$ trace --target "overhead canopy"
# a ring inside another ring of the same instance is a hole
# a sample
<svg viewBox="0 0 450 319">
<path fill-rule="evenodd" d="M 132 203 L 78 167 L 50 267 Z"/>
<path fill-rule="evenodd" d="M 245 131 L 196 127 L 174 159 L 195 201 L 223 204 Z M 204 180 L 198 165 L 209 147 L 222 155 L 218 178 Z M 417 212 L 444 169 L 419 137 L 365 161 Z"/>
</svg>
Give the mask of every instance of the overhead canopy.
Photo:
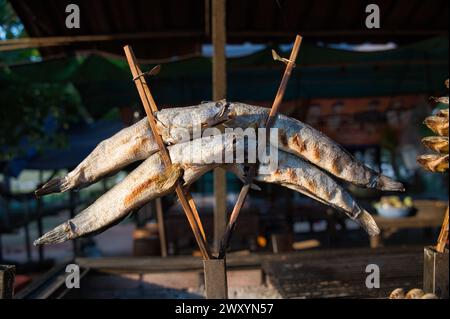
<svg viewBox="0 0 450 319">
<path fill-rule="evenodd" d="M 47 37 L 70 36 L 57 46 L 42 47 L 41 52 L 44 56 L 93 49 L 122 54 L 123 44 L 132 44 L 138 58 L 157 58 L 177 56 L 199 52 L 201 44 L 211 42 L 210 14 L 211 0 L 36 0 L 32 1 L 10 0 L 30 37 Z M 302 34 L 306 41 L 343 42 L 412 42 L 439 35 L 448 35 L 449 2 L 445 0 L 424 1 L 420 0 L 385 0 L 376 2 L 380 8 L 381 29 L 369 29 L 365 26 L 366 6 L 374 1 L 348 0 L 344 1 L 328 0 L 228 0 L 226 10 L 227 42 L 232 43 L 250 42 L 255 43 L 291 43 L 296 32 Z M 66 14 L 65 7 L 72 3 L 78 4 L 81 11 L 81 29 L 68 29 L 65 24 Z M 72 36 L 90 36 L 86 38 L 76 39 Z"/>
<path fill-rule="evenodd" d="M 448 38 L 442 37 L 404 46 L 394 50 L 366 53 L 348 51 L 319 47 L 307 43 L 302 46 L 298 59 L 297 68 L 293 75 L 286 92 L 285 101 L 315 98 L 338 98 L 399 95 L 406 94 L 422 94 L 433 95 L 444 90 L 443 81 L 448 78 Z M 0 79 L 21 82 L 72 82 L 81 93 L 83 104 L 96 119 L 115 107 L 124 107 L 140 103 L 127 64 L 123 57 L 101 54 L 86 55 L 52 59 L 37 63 L 26 64 L 0 69 Z M 206 57 L 196 57 L 164 63 L 160 74 L 148 80 L 159 106 L 188 105 L 211 99 L 211 59 Z M 245 57 L 228 59 L 228 99 L 236 101 L 268 102 L 273 99 L 283 68 L 280 62 L 273 62 L 271 52 L 267 49 Z M 143 65 L 144 70 L 150 69 L 154 64 Z M 279 53 L 286 56 L 286 52 Z"/>
</svg>

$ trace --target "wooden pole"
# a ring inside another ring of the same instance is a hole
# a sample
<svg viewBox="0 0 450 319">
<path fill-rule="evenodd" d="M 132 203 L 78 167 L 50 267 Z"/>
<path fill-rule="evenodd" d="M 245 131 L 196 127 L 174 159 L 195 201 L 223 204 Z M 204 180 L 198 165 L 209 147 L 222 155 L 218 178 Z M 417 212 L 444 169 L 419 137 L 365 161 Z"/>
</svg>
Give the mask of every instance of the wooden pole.
<svg viewBox="0 0 450 319">
<path fill-rule="evenodd" d="M 226 20 L 225 16 L 226 4 L 226 0 L 212 0 L 212 41 L 214 52 L 212 62 L 212 81 L 213 93 L 212 91 L 213 100 L 226 99 L 226 58 L 225 54 L 226 36 Z M 226 200 L 226 171 L 221 168 L 214 169 L 214 197 L 215 201 L 214 210 L 214 246 L 216 251 L 218 251 L 221 237 L 223 236 L 227 223 Z"/>
<path fill-rule="evenodd" d="M 269 137 L 270 128 L 273 124 L 275 120 L 289 80 L 299 51 L 302 40 L 301 36 L 297 35 L 295 39 L 289 60 L 286 60 L 286 68 L 283 76 L 266 122 L 266 133 Z M 231 236 L 236 224 L 236 221 L 244 203 L 250 188 L 250 186 L 256 174 L 257 167 L 254 165 L 249 169 L 247 180 L 241 190 L 232 212 L 227 228 L 221 242 L 219 253 L 219 258 L 225 255 Z"/>
<path fill-rule="evenodd" d="M 152 206 L 155 209 L 156 213 L 158 228 L 158 234 L 160 241 L 161 256 L 164 257 L 168 257 L 167 244 L 165 229 L 164 217 L 163 215 L 162 202 L 161 198 L 157 198 L 154 202 Z"/>
<path fill-rule="evenodd" d="M 14 294 L 15 269 L 15 266 L 9 265 L 0 265 L 0 299 L 12 299 Z"/>
<path fill-rule="evenodd" d="M 449 225 L 449 207 L 447 207 L 440 233 L 436 247 L 436 251 L 440 253 L 443 253 L 445 248 L 446 243 L 448 239 Z"/>
<path fill-rule="evenodd" d="M 226 0 L 212 0 L 211 6 L 212 12 L 212 16 L 211 20 L 212 24 L 212 42 L 214 50 L 212 65 L 212 81 L 213 93 L 212 91 L 213 100 L 226 99 L 226 58 L 225 54 L 226 36 L 226 21 L 225 16 L 226 4 Z M 227 275 L 226 260 L 223 255 L 221 259 L 213 259 L 208 261 L 204 261 L 205 297 L 208 299 L 228 299 Z M 219 251 L 220 240 L 225 230 L 227 222 L 226 201 L 226 171 L 218 167 L 214 172 L 214 246 L 216 251 Z"/>
<path fill-rule="evenodd" d="M 167 168 L 172 165 L 170 157 L 161 137 L 158 133 L 156 126 L 156 121 L 152 112 L 156 112 L 158 109 L 144 77 L 138 65 L 137 65 L 135 56 L 130 46 L 126 45 L 124 48 L 128 63 L 130 67 L 132 74 L 135 83 L 142 102 L 151 128 L 155 139 L 158 145 L 162 158 Z M 211 256 L 209 247 L 202 235 L 202 226 L 197 211 L 193 209 L 192 210 L 193 202 L 190 203 L 187 198 L 180 182 L 177 182 L 175 190 L 193 232 L 201 253 L 205 260 L 209 260 Z"/>
</svg>

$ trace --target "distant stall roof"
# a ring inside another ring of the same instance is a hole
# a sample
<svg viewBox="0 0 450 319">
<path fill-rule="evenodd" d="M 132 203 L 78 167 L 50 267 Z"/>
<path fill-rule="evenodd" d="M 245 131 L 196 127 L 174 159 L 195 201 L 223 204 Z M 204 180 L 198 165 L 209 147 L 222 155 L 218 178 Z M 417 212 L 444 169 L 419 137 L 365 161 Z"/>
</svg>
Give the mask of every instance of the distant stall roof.
<svg viewBox="0 0 450 319">
<path fill-rule="evenodd" d="M 285 101 L 316 98 L 343 98 L 377 96 L 389 96 L 405 94 L 423 94 L 432 95 L 445 89 L 443 83 L 448 77 L 448 56 L 449 42 L 447 37 L 441 37 L 403 46 L 393 50 L 366 53 L 348 51 L 319 47 L 305 43 L 299 53 L 297 70 L 293 74 L 285 96 Z M 95 118 L 99 118 L 112 108 L 139 105 L 139 99 L 132 82 L 128 65 L 122 57 L 108 54 L 92 54 L 85 56 L 76 56 L 51 59 L 40 62 L 0 68 L 0 79 L 21 82 L 72 82 L 79 91 L 84 105 Z M 149 81 L 158 104 L 162 107 L 169 106 L 194 104 L 211 98 L 211 59 L 203 56 L 163 63 L 161 73 Z M 283 65 L 273 61 L 269 48 L 245 57 L 228 59 L 228 100 L 258 102 L 272 100 L 282 73 Z M 142 69 L 149 70 L 155 64 L 145 64 Z M 285 51 L 280 55 L 288 55 Z"/>
<path fill-rule="evenodd" d="M 29 152 L 31 155 L 18 158 L 8 162 L 8 168 L 7 173 L 13 176 L 18 176 L 23 169 L 43 170 L 70 169 L 76 167 L 100 142 L 114 134 L 124 127 L 124 124 L 119 121 L 109 121 L 103 120 L 95 123 L 76 126 L 67 134 L 67 146 L 63 148 L 46 149 L 44 153 L 38 154 L 35 152 Z"/>
<path fill-rule="evenodd" d="M 91 49 L 123 54 L 123 44 L 131 44 L 139 58 L 160 58 L 199 53 L 202 43 L 209 43 L 211 38 L 210 17 L 211 0 L 64 0 L 9 0 L 31 37 L 68 37 L 63 45 L 41 48 L 41 53 L 45 56 Z M 305 41 L 344 42 L 412 42 L 438 35 L 448 35 L 449 11 L 449 2 L 445 0 L 424 1 L 420 0 L 392 0 L 374 1 L 348 0 L 344 1 L 324 0 L 228 0 L 226 12 L 227 43 L 290 43 L 297 32 L 305 36 Z M 65 24 L 66 14 L 65 9 L 69 3 L 79 4 L 81 12 L 81 29 L 68 29 Z M 377 3 L 380 7 L 381 29 L 368 29 L 364 24 L 368 14 L 364 11 L 369 3 Z M 72 36 L 87 36 L 76 41 Z"/>
</svg>

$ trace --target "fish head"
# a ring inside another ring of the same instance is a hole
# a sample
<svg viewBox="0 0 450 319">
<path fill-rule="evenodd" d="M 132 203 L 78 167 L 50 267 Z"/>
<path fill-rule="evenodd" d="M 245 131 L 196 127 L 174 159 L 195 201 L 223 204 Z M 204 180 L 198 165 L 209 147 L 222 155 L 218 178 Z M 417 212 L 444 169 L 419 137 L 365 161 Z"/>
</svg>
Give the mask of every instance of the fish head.
<svg viewBox="0 0 450 319">
<path fill-rule="evenodd" d="M 210 102 L 211 112 L 215 115 L 212 117 L 212 121 L 211 125 L 213 125 L 221 123 L 227 120 L 229 115 L 230 109 L 230 102 L 229 104 L 225 99 L 215 102 Z"/>
</svg>

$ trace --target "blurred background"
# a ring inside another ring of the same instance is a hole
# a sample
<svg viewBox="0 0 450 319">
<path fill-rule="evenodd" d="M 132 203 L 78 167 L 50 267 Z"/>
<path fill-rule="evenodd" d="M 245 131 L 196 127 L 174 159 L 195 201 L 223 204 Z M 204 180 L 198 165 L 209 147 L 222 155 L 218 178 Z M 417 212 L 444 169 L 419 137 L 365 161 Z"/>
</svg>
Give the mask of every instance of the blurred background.
<svg viewBox="0 0 450 319">
<path fill-rule="evenodd" d="M 416 162 L 416 156 L 427 152 L 421 144 L 421 138 L 432 134 L 422 123 L 424 118 L 444 106 L 429 99 L 449 95 L 444 83 L 448 76 L 448 1 L 377 1 L 381 15 L 381 29 L 368 29 L 364 26 L 366 1 L 295 0 L 227 0 L 226 5 L 226 37 L 227 99 L 270 107 L 285 66 L 272 60 L 271 48 L 283 56 L 288 57 L 296 32 L 304 37 L 296 68 L 288 85 L 281 112 L 309 124 L 335 140 L 368 166 L 406 184 L 406 193 L 399 195 L 349 187 L 356 199 L 376 216 L 384 235 L 371 241 L 359 227 L 341 214 L 310 199 L 274 185 L 261 185 L 262 191 L 252 191 L 242 212 L 232 244 L 232 250 L 240 252 L 279 252 L 296 250 L 414 245 L 424 245 L 435 242 L 448 199 L 448 174 L 430 174 L 421 169 Z M 154 203 L 148 204 L 122 223 L 95 237 L 37 249 L 31 244 L 39 235 L 75 215 L 123 178 L 134 166 L 78 192 L 70 192 L 37 199 L 32 192 L 41 184 L 76 167 L 99 142 L 145 116 L 123 53 L 122 45 L 131 44 L 144 71 L 160 63 L 162 73 L 148 80 L 159 108 L 193 105 L 212 98 L 211 2 L 207 0 L 183 1 L 166 0 L 136 1 L 114 0 L 90 1 L 42 0 L 36 1 L 0 0 L 0 263 L 16 264 L 26 283 L 59 260 L 72 257 L 161 256 L 161 251 Z M 171 195 L 162 199 L 168 255 L 197 255 L 195 242 L 175 197 Z M 209 173 L 196 182 L 191 189 L 210 238 L 213 234 L 213 174 Z M 67 29 L 65 8 L 71 2 L 80 6 L 80 29 Z M 242 184 L 232 175 L 227 175 L 228 205 L 230 211 Z M 380 216 L 376 205 L 404 209 L 402 217 Z"/>
</svg>

